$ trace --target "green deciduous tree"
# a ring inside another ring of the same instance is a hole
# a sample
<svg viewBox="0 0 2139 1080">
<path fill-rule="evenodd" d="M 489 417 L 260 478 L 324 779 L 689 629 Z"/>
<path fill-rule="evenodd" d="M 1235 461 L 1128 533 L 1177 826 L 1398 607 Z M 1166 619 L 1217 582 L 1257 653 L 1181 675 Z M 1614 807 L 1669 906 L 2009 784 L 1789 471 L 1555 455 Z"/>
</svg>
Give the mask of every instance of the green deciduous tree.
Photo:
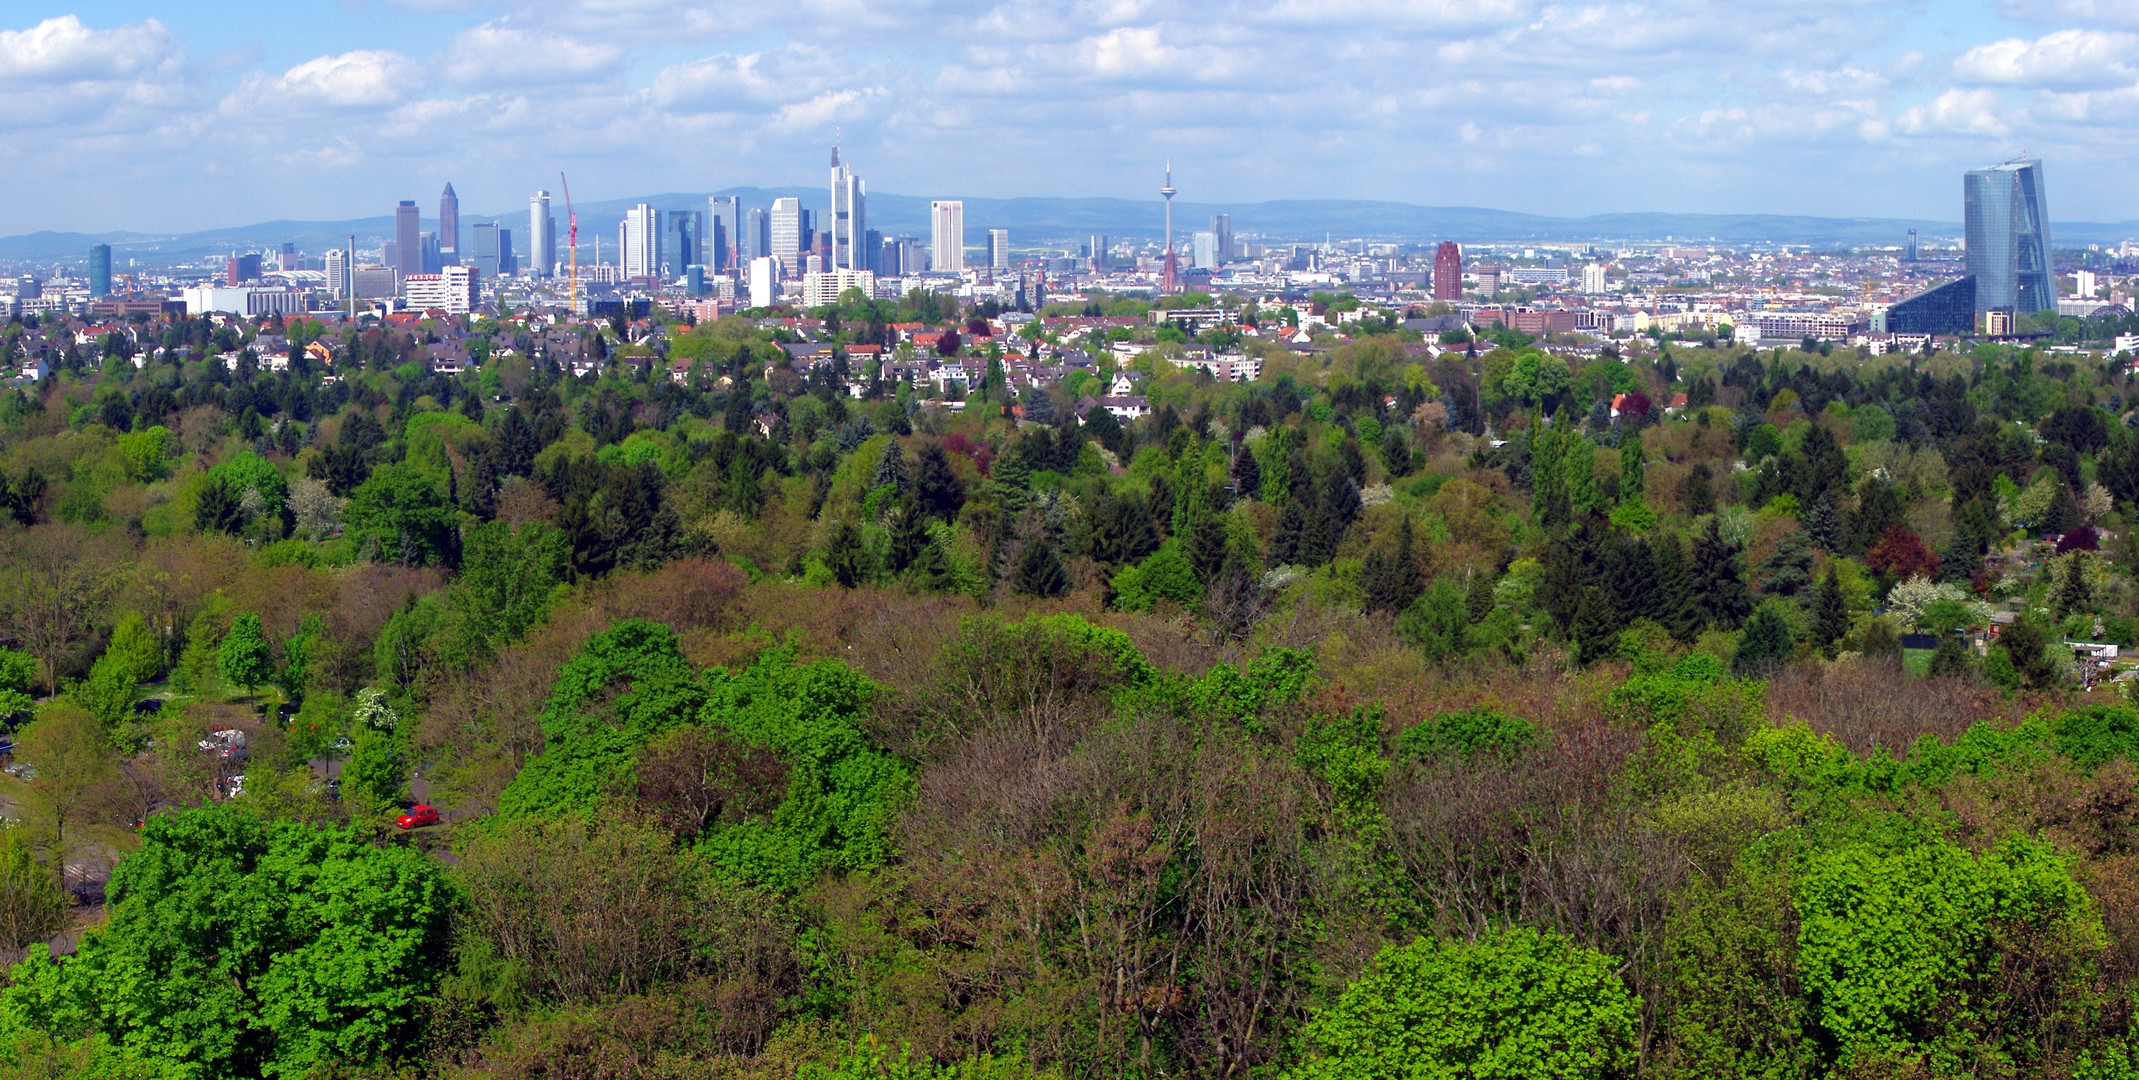
<svg viewBox="0 0 2139 1080">
<path fill-rule="evenodd" d="M 1890 847 L 1846 846 L 1817 852 L 1808 859 L 1797 886 L 1799 974 L 1842 1069 L 1885 1061 L 1923 1061 L 1932 1075 L 1964 1075 L 1996 1062 L 2001 1069 L 2045 1056 L 2055 1037 L 2050 1028 L 2075 1023 L 2085 1005 L 2094 958 L 2104 946 L 2100 917 L 2057 853 L 2041 842 L 2019 838 L 1977 855 L 1940 839 L 1913 838 Z M 2030 967 L 2026 980 L 2008 980 L 2005 952 L 2015 941 L 2029 941 Z"/>
<path fill-rule="evenodd" d="M 113 873 L 108 923 L 85 936 L 74 956 L 55 961 L 39 947 L 11 972 L 14 983 L 0 998 L 0 1017 L 68 1040 L 98 1035 L 164 1075 L 297 1077 L 390 1064 L 407 1050 L 450 956 L 451 891 L 430 856 L 408 848 L 371 846 L 362 836 L 287 822 L 271 824 L 217 806 L 152 817 L 141 833 L 143 846 Z"/>
<path fill-rule="evenodd" d="M 361 548 L 381 561 L 411 566 L 452 565 L 458 557 L 457 513 L 436 479 L 416 466 L 405 462 L 379 466 L 350 494 L 344 517 L 347 533 Z"/>
<path fill-rule="evenodd" d="M 238 616 L 220 644 L 217 656 L 217 670 L 225 681 L 244 688 L 249 696 L 257 685 L 270 682 L 273 673 L 270 658 L 270 648 L 257 615 L 246 613 Z"/>
<path fill-rule="evenodd" d="M 19 949 L 50 938 L 66 925 L 67 900 L 57 884 L 57 876 L 50 867 L 39 865 L 33 854 L 28 830 L 18 827 L 0 828 L 0 947 Z"/>
<path fill-rule="evenodd" d="M 1315 1013 L 1304 1033 L 1320 1054 L 1291 1073 L 1298 1080 L 1595 1080 L 1631 1065 L 1639 1001 L 1621 982 L 1614 959 L 1552 933 L 1514 926 L 1489 931 L 1475 941 L 1420 939 L 1407 946 L 1385 948 L 1335 1004 Z"/>
</svg>

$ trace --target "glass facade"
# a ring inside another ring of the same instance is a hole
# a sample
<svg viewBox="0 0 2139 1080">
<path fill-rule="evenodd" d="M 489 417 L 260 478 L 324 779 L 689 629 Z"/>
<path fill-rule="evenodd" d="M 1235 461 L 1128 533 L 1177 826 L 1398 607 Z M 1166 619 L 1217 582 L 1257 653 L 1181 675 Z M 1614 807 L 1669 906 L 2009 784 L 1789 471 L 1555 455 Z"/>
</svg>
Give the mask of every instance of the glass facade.
<svg viewBox="0 0 2139 1080">
<path fill-rule="evenodd" d="M 91 247 L 89 255 L 89 268 L 90 296 L 98 298 L 108 296 L 111 292 L 111 250 L 109 245 L 99 244 Z"/>
<path fill-rule="evenodd" d="M 2024 159 L 1968 172 L 1964 179 L 1964 198 L 1967 272 L 1975 281 L 1976 312 L 2003 310 L 2030 314 L 2056 310 L 2057 300 L 2051 275 L 2046 198 L 2041 163 Z"/>
<path fill-rule="evenodd" d="M 1977 278 L 1965 276 L 1891 306 L 1885 313 L 1885 332 L 1898 334 L 1966 335 L 1975 330 L 1978 294 Z"/>
</svg>

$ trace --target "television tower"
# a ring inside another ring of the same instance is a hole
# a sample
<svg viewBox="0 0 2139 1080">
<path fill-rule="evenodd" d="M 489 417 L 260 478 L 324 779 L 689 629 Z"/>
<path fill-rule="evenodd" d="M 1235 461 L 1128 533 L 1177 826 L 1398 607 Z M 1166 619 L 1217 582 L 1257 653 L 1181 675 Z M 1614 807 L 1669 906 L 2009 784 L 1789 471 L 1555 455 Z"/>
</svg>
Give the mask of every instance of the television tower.
<svg viewBox="0 0 2139 1080">
<path fill-rule="evenodd" d="M 1165 182 L 1160 191 L 1165 201 L 1165 251 L 1162 273 L 1161 294 L 1171 294 L 1179 291 L 1178 265 L 1171 237 L 1171 201 L 1177 192 L 1171 181 L 1170 159 L 1166 163 Z"/>
</svg>

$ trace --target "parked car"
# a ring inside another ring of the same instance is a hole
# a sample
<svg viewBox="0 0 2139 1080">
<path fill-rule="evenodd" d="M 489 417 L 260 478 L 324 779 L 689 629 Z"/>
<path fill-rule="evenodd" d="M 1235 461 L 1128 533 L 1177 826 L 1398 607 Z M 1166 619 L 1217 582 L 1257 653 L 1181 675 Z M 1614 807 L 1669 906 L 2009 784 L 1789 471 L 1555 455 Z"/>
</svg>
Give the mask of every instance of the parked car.
<svg viewBox="0 0 2139 1080">
<path fill-rule="evenodd" d="M 438 824 L 441 817 L 435 808 L 427 804 L 416 804 L 396 819 L 397 827 L 405 830 Z"/>
</svg>

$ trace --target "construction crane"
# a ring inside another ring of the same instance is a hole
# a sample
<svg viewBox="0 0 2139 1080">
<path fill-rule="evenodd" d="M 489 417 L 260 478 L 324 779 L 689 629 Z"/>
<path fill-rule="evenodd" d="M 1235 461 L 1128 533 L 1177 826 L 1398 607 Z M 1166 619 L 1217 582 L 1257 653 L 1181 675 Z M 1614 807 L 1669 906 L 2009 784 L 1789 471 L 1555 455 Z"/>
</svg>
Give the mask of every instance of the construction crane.
<svg viewBox="0 0 2139 1080">
<path fill-rule="evenodd" d="M 573 209 L 568 182 L 561 171 L 560 182 L 567 205 L 568 215 L 569 304 L 569 310 L 576 315 L 578 286 L 577 275 L 577 249 L 576 238 L 577 228 L 576 213 Z"/>
</svg>

